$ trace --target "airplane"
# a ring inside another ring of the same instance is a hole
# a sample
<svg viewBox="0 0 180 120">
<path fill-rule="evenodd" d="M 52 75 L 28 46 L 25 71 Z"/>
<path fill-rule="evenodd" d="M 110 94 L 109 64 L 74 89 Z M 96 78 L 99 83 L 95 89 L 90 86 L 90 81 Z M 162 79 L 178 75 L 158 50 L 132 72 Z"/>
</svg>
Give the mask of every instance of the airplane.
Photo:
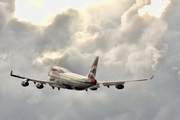
<svg viewBox="0 0 180 120">
<path fill-rule="evenodd" d="M 123 89 L 124 87 L 124 83 L 129 82 L 140 81 L 144 81 L 148 80 L 153 79 L 154 75 L 150 78 L 140 79 L 134 80 L 116 81 L 107 81 L 101 82 L 96 80 L 95 78 L 97 69 L 98 61 L 99 57 L 96 57 L 87 75 L 87 76 L 80 75 L 75 73 L 73 73 L 65 68 L 56 66 L 53 66 L 50 70 L 48 74 L 48 77 L 49 81 L 45 80 L 41 80 L 30 78 L 25 77 L 13 74 L 13 72 L 11 69 L 10 76 L 20 78 L 25 80 L 20 84 L 24 87 L 25 87 L 29 85 L 29 81 L 35 82 L 34 83 L 38 89 L 40 89 L 44 88 L 44 84 L 49 84 L 52 88 L 53 89 L 56 87 L 59 91 L 61 87 L 62 88 L 72 90 L 78 90 L 78 91 L 82 90 L 86 90 L 87 91 L 89 89 L 94 91 L 98 89 L 100 87 L 100 83 L 101 84 L 109 88 L 110 86 L 114 86 L 118 89 Z"/>
</svg>

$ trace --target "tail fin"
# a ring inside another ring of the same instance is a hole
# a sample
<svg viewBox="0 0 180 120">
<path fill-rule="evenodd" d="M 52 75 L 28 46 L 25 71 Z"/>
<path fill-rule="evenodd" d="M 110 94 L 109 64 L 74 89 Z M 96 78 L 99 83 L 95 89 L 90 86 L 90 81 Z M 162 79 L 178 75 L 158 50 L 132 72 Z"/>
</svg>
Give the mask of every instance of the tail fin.
<svg viewBox="0 0 180 120">
<path fill-rule="evenodd" d="M 97 68 L 98 62 L 99 57 L 96 57 L 91 67 L 87 76 L 89 77 L 87 78 L 95 79 L 96 72 Z"/>
</svg>

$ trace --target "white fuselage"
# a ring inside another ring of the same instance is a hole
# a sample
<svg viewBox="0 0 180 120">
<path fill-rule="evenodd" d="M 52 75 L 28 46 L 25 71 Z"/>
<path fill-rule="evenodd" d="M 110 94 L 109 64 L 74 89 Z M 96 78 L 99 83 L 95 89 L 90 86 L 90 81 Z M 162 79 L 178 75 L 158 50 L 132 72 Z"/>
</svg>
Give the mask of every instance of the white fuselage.
<svg viewBox="0 0 180 120">
<path fill-rule="evenodd" d="M 48 77 L 50 81 L 54 81 L 59 82 L 58 86 L 57 84 L 50 84 L 50 86 L 55 87 L 70 89 L 80 90 L 84 90 L 92 86 L 94 86 L 90 80 L 88 80 L 88 78 L 84 76 L 77 74 L 71 72 L 63 68 L 55 66 L 53 70 L 52 68 L 48 75 Z"/>
</svg>

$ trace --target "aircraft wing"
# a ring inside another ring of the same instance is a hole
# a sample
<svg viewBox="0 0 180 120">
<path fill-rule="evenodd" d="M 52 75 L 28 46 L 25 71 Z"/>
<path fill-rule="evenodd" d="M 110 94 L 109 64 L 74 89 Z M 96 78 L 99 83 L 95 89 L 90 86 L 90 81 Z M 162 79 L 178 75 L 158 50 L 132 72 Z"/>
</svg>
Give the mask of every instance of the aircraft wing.
<svg viewBox="0 0 180 120">
<path fill-rule="evenodd" d="M 131 80 L 119 81 L 108 81 L 102 82 L 98 82 L 98 84 L 103 84 L 105 86 L 110 87 L 108 86 L 118 85 L 122 85 L 126 82 L 131 82 L 140 81 L 144 81 L 148 80 L 153 79 L 154 75 L 150 78 L 140 79 L 135 80 Z"/>
<path fill-rule="evenodd" d="M 31 78 L 23 77 L 24 76 L 15 75 L 14 76 L 13 71 L 11 71 L 10 76 L 16 77 L 19 78 L 24 79 L 28 81 L 32 81 L 36 83 L 36 82 L 38 83 L 47 84 L 45 83 L 52 84 L 61 84 L 59 82 L 55 81 L 54 81 L 40 80 Z"/>
</svg>

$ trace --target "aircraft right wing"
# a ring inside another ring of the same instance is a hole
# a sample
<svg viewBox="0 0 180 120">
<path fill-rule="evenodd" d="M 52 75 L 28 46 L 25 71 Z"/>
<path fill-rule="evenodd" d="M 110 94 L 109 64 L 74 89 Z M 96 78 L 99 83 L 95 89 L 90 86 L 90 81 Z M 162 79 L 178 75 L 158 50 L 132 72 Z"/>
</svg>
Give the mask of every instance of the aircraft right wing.
<svg viewBox="0 0 180 120">
<path fill-rule="evenodd" d="M 131 82 L 140 81 L 144 81 L 153 79 L 154 75 L 150 78 L 140 79 L 132 80 L 118 81 L 110 81 L 98 82 L 98 84 L 103 84 L 103 85 L 108 87 L 111 86 L 116 85 L 114 86 L 122 85 L 126 82 Z"/>
</svg>

